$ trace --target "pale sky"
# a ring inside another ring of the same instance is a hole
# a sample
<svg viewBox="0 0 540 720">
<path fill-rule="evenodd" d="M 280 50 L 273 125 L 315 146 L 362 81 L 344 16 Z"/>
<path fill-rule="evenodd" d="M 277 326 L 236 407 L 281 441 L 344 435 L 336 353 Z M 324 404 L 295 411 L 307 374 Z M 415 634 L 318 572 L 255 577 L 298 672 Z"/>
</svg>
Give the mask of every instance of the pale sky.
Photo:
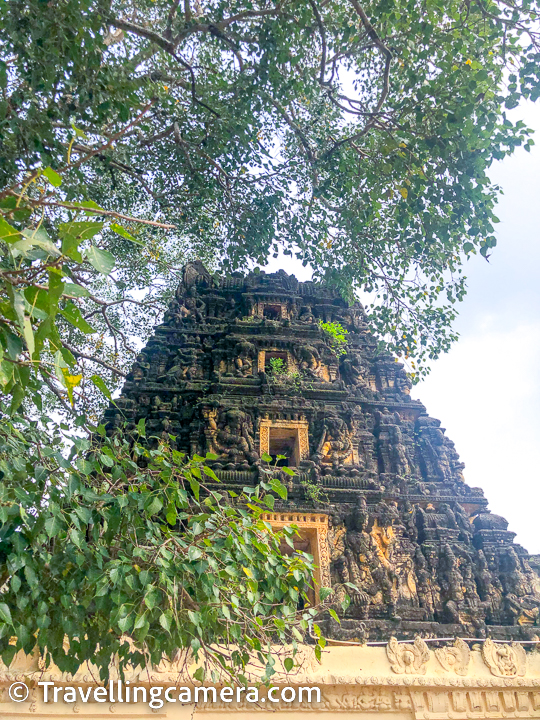
<svg viewBox="0 0 540 720">
<path fill-rule="evenodd" d="M 506 517 L 519 542 L 532 553 L 540 553 L 540 465 L 538 456 L 540 432 L 540 134 L 540 103 L 516 109 L 510 114 L 513 120 L 522 119 L 537 131 L 535 137 L 537 143 L 529 154 L 520 149 L 511 157 L 494 165 L 489 175 L 505 190 L 496 212 L 501 221 L 496 227 L 498 243 L 488 263 L 480 256 L 467 263 L 468 295 L 462 304 L 456 327 L 461 336 L 450 352 L 435 362 L 430 376 L 415 388 L 414 395 L 426 405 L 428 412 L 441 420 L 466 465 L 465 478 L 470 485 L 482 487 L 493 512 Z"/>
<path fill-rule="evenodd" d="M 532 553 L 540 553 L 540 465 L 538 456 L 540 431 L 540 244 L 540 133 L 536 132 L 536 144 L 530 154 L 519 148 L 512 157 L 493 165 L 490 176 L 505 190 L 496 212 L 501 221 L 496 227 L 498 244 L 489 262 L 478 256 L 467 262 L 468 294 L 461 306 L 456 327 L 461 336 L 450 351 L 434 363 L 430 376 L 413 389 L 413 395 L 424 403 L 429 414 L 440 419 L 465 464 L 465 479 L 469 485 L 482 487 L 493 513 L 505 516 L 510 524 L 508 529 L 517 533 L 516 540 Z M 530 127 L 540 131 L 540 103 L 536 106 L 526 105 L 511 112 L 512 120 L 524 119 Z M 309 271 L 289 257 L 272 261 L 266 269 L 272 272 L 282 267 L 302 280 L 309 280 Z"/>
</svg>

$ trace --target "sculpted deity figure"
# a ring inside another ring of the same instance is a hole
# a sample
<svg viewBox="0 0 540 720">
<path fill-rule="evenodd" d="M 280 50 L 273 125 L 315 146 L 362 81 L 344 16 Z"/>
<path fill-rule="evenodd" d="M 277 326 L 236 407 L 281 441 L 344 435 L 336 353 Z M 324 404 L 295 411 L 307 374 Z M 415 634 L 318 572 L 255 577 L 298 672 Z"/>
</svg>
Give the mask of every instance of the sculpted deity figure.
<svg viewBox="0 0 540 720">
<path fill-rule="evenodd" d="M 134 382 L 138 383 L 142 381 L 148 374 L 150 367 L 147 354 L 143 352 L 138 355 L 134 364 L 132 367 L 131 374 Z"/>
<path fill-rule="evenodd" d="M 343 521 L 342 515 L 334 511 L 329 518 L 330 524 L 328 534 L 328 541 L 330 552 L 330 561 L 333 562 L 344 555 L 345 547 L 346 527 Z"/>
<path fill-rule="evenodd" d="M 225 412 L 222 416 L 219 429 L 212 436 L 212 451 L 219 455 L 221 460 L 233 465 L 248 465 L 256 463 L 259 458 L 255 451 L 253 437 L 249 425 L 249 420 L 246 414 L 240 410 L 232 409 Z"/>
<path fill-rule="evenodd" d="M 415 572 L 417 580 L 418 599 L 420 606 L 425 609 L 428 621 L 434 618 L 435 606 L 433 592 L 433 587 L 431 574 L 429 571 L 426 559 L 420 547 L 417 546 L 415 552 Z"/>
<path fill-rule="evenodd" d="M 419 417 L 418 422 L 420 434 L 419 443 L 421 455 L 424 462 L 427 475 L 434 478 L 443 479 L 451 479 L 451 470 L 448 452 L 446 445 L 446 439 L 443 432 L 440 428 L 440 422 L 436 419 L 424 417 Z"/>
<path fill-rule="evenodd" d="M 503 575 L 503 582 L 506 592 L 505 601 L 507 614 L 514 624 L 525 625 L 538 624 L 540 612 L 540 596 L 532 582 L 533 575 L 532 570 L 529 576 L 522 570 L 520 559 L 512 547 L 508 547 L 506 551 L 505 566 L 506 571 Z"/>
<path fill-rule="evenodd" d="M 316 322 L 316 318 L 313 314 L 311 305 L 308 304 L 302 307 L 298 316 L 297 320 L 298 322 L 307 324 Z"/>
<path fill-rule="evenodd" d="M 365 591 L 370 598 L 370 604 L 383 605 L 387 607 L 391 616 L 395 616 L 395 595 L 393 571 L 386 557 L 383 565 L 381 557 L 385 554 L 379 547 L 373 534 L 368 532 L 369 516 L 365 499 L 361 497 L 357 503 L 352 518 L 352 527 L 347 534 L 348 555 L 351 568 L 356 568 L 356 572 L 351 572 L 355 577 L 354 582 L 360 583 L 359 587 Z"/>
<path fill-rule="evenodd" d="M 527 658 L 526 653 L 523 647 L 517 643 L 507 644 L 496 644 L 489 638 L 483 643 L 482 650 L 482 655 L 485 662 L 493 675 L 505 678 L 510 678 L 520 676 L 524 676 L 526 672 Z"/>
<path fill-rule="evenodd" d="M 246 341 L 242 341 L 237 344 L 235 349 L 236 355 L 234 362 L 235 368 L 235 374 L 240 377 L 247 377 L 253 375 L 253 360 L 256 350 L 254 345 Z"/>
<path fill-rule="evenodd" d="M 395 386 L 399 393 L 406 396 L 409 396 L 412 388 L 412 383 L 410 379 L 404 371 L 401 372 L 397 371 L 395 379 Z"/>
<path fill-rule="evenodd" d="M 459 624 L 461 620 L 459 611 L 460 605 L 464 599 L 463 579 L 459 569 L 457 560 L 449 544 L 445 543 L 442 549 L 441 556 L 441 561 L 439 569 L 439 579 L 443 596 L 445 600 L 445 614 L 449 622 Z"/>
<path fill-rule="evenodd" d="M 300 373 L 313 379 L 314 380 L 321 381 L 322 366 L 319 353 L 317 349 L 308 345 L 303 345 L 297 348 L 296 354 L 298 361 L 298 369 Z"/>
<path fill-rule="evenodd" d="M 346 423 L 340 417 L 331 415 L 325 418 L 323 424 L 323 430 L 318 445 L 315 459 L 332 464 L 333 468 L 337 470 L 352 453 L 352 441 L 349 429 Z"/>
<path fill-rule="evenodd" d="M 394 473 L 401 476 L 410 475 L 410 469 L 406 448 L 404 442 L 400 426 L 401 420 L 398 413 L 390 413 L 386 407 L 381 411 L 377 411 L 375 415 L 378 431 L 379 450 L 385 473 Z"/>
<path fill-rule="evenodd" d="M 201 379 L 203 375 L 203 370 L 199 360 L 199 353 L 193 348 L 179 348 L 176 359 L 174 364 L 167 373 L 165 377 L 160 379 L 168 380 L 172 379 L 178 381 L 185 380 L 187 381 L 192 380 Z"/>
<path fill-rule="evenodd" d="M 470 517 L 462 506 L 457 502 L 454 507 L 454 514 L 457 525 L 465 542 L 469 544 L 472 538 L 473 532 L 473 527 L 470 521 Z"/>
<path fill-rule="evenodd" d="M 192 286 L 186 295 L 178 292 L 176 298 L 171 304 L 170 309 L 170 314 L 173 318 L 176 325 L 182 325 L 187 322 L 190 323 L 203 323 L 206 316 L 206 305 L 202 299 L 198 296 L 195 286 Z"/>
<path fill-rule="evenodd" d="M 340 366 L 341 375 L 346 384 L 353 387 L 357 390 L 361 390 L 369 385 L 368 384 L 366 379 L 367 369 L 363 364 L 359 356 L 356 354 L 350 352 L 343 356 Z"/>
</svg>

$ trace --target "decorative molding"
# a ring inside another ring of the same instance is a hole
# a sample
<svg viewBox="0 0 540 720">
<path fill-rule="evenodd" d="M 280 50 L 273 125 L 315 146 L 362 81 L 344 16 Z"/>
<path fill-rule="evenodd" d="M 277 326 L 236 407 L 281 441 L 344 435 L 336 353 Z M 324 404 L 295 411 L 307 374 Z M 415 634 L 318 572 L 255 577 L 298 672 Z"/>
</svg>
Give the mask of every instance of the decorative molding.
<svg viewBox="0 0 540 720">
<path fill-rule="evenodd" d="M 387 645 L 387 655 L 391 665 L 392 670 L 397 674 L 425 674 L 430 656 L 430 652 L 425 642 L 418 635 L 413 644 L 405 643 L 399 643 L 395 637 L 391 637 Z"/>
<path fill-rule="evenodd" d="M 442 666 L 447 672 L 454 672 L 458 675 L 467 676 L 470 659 L 470 650 L 467 644 L 461 638 L 457 638 L 452 646 L 447 646 L 435 649 L 435 655 Z"/>
<path fill-rule="evenodd" d="M 489 638 L 483 643 L 482 650 L 482 657 L 493 675 L 503 678 L 513 678 L 519 676 L 524 676 L 526 672 L 527 657 L 524 648 L 515 641 L 512 645 L 504 644 L 496 644 Z"/>
</svg>

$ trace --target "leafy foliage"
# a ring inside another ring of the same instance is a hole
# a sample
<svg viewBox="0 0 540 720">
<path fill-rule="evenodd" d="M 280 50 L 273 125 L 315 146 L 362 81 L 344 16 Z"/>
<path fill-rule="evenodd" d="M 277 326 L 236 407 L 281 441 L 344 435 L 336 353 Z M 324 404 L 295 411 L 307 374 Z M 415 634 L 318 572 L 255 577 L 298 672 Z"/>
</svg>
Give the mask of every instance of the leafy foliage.
<svg viewBox="0 0 540 720">
<path fill-rule="evenodd" d="M 95 441 L 63 433 L 48 437 L 35 421 L 16 426 L 5 420 L 0 427 L 0 575 L 0 656 L 8 664 L 19 649 L 31 654 L 36 644 L 47 663 L 54 662 L 62 671 L 74 673 L 87 660 L 98 666 L 101 678 L 106 679 L 113 661 L 122 673 L 128 664 L 158 664 L 164 657 L 173 660 L 180 649 L 186 664 L 199 660 L 196 679 L 217 678 L 216 673 L 243 679 L 248 661 L 268 680 L 273 673 L 277 655 L 270 643 L 293 643 L 287 664 L 291 667 L 296 647 L 318 612 L 313 606 L 297 612 L 299 597 L 306 601 L 314 570 L 311 557 L 301 552 L 285 555 L 280 543 L 293 544 L 295 529 L 287 528 L 276 534 L 261 518 L 261 512 L 273 506 L 274 494 L 286 498 L 286 489 L 272 473 L 257 488 L 246 488 L 242 497 L 219 491 L 208 457 L 189 460 L 164 440 L 123 433 L 108 439 L 98 427 Z M 64 450 L 65 442 L 72 447 L 68 455 Z"/>
<path fill-rule="evenodd" d="M 328 338 L 333 349 L 338 356 L 346 353 L 347 337 L 348 331 L 338 322 L 324 322 L 320 321 L 319 324 L 321 328 Z"/>
<path fill-rule="evenodd" d="M 532 141 L 523 123 L 512 124 L 505 113 L 522 99 L 539 96 L 539 3 L 495 0 L 485 2 L 390 0 L 331 0 L 197 2 L 169 0 L 69 0 L 51 5 L 37 0 L 6 0 L 0 8 L 0 194 L 2 215 L 12 229 L 2 224 L 2 346 L 11 363 L 25 353 L 25 370 L 16 377 L 3 365 L 2 386 L 17 398 L 36 365 L 31 327 L 38 351 L 50 325 L 60 336 L 46 339 L 53 357 L 60 351 L 67 372 L 54 373 L 49 359 L 49 381 L 69 404 L 71 380 L 63 384 L 60 375 L 83 379 L 71 388 L 75 399 L 91 400 L 91 375 L 103 375 L 109 386 L 120 381 L 131 338 L 145 336 L 175 284 L 179 263 L 188 256 L 208 257 L 228 270 L 265 260 L 281 248 L 313 266 L 316 277 L 324 277 L 349 293 L 358 288 L 371 295 L 370 320 L 391 349 L 420 362 L 420 371 L 451 343 L 456 303 L 464 297 L 463 260 L 474 252 L 488 258 L 496 242 L 494 207 L 498 190 L 486 175 L 491 162 Z M 90 294 L 72 297 L 32 274 L 37 261 L 64 284 L 83 285 Z M 105 219 L 101 233 L 85 240 L 70 232 L 64 245 L 61 225 Z M 103 209 L 88 217 L 89 198 Z M 151 217 L 155 224 L 137 225 L 132 221 Z"/>
<path fill-rule="evenodd" d="M 283 359 L 278 357 L 274 357 L 269 359 L 270 369 L 272 375 L 281 375 L 285 373 L 286 369 L 285 364 Z"/>
</svg>

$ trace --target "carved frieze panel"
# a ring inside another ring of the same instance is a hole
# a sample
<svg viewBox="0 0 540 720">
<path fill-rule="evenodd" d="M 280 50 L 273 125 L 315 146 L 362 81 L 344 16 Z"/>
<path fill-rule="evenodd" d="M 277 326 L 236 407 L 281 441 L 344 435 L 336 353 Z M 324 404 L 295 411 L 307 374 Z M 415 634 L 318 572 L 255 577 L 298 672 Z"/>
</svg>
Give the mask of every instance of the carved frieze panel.
<svg viewBox="0 0 540 720">
<path fill-rule="evenodd" d="M 447 672 L 454 672 L 458 675 L 464 676 L 467 675 L 470 661 L 470 650 L 467 644 L 461 638 L 457 638 L 452 646 L 447 646 L 435 649 L 435 655 L 442 666 Z"/>
<path fill-rule="evenodd" d="M 413 643 L 400 643 L 392 636 L 387 645 L 387 655 L 393 671 L 398 674 L 426 674 L 427 663 L 430 657 L 430 652 L 425 642 L 418 636 Z"/>
<path fill-rule="evenodd" d="M 511 678 L 525 675 L 527 659 L 526 653 L 522 645 L 517 643 L 507 644 L 494 642 L 489 638 L 482 644 L 482 656 L 486 664 L 489 668 L 492 674 L 498 677 L 504 677 Z"/>
</svg>

